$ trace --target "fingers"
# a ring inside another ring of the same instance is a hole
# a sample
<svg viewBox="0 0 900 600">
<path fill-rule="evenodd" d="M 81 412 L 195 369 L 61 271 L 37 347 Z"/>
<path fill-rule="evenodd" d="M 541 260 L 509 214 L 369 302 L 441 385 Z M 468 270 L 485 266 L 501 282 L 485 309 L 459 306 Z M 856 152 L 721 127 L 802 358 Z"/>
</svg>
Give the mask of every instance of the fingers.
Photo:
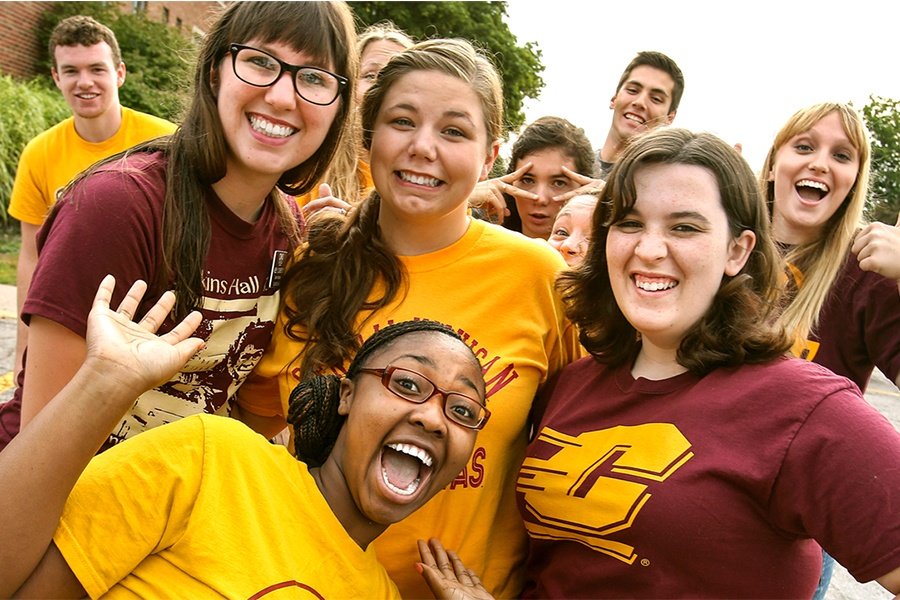
<svg viewBox="0 0 900 600">
<path fill-rule="evenodd" d="M 122 315 L 129 320 L 133 320 L 141 300 L 146 292 L 147 286 L 146 282 L 137 279 L 132 285 L 117 309 L 116 312 Z"/>
<path fill-rule="evenodd" d="M 146 313 L 139 323 L 142 327 L 151 332 L 156 332 L 170 313 L 175 303 L 175 294 L 171 291 L 166 291 L 159 299 Z"/>
<path fill-rule="evenodd" d="M 576 182 L 583 186 L 600 181 L 591 177 L 583 175 L 577 172 L 572 170 L 565 166 L 562 166 L 562 170 L 565 175 Z"/>
<path fill-rule="evenodd" d="M 311 201 L 302 208 L 303 217 L 307 220 L 317 212 L 325 210 L 338 212 L 345 216 L 353 206 L 341 199 L 330 196 L 325 198 L 321 198 Z"/>
<path fill-rule="evenodd" d="M 111 275 L 107 274 L 102 280 L 95 295 L 93 303 L 93 308 L 108 309 L 115 286 L 115 278 Z"/>
<path fill-rule="evenodd" d="M 499 181 L 502 182 L 512 184 L 520 178 L 526 173 L 533 167 L 533 163 L 529 161 L 514 171 L 498 178 Z"/>
</svg>

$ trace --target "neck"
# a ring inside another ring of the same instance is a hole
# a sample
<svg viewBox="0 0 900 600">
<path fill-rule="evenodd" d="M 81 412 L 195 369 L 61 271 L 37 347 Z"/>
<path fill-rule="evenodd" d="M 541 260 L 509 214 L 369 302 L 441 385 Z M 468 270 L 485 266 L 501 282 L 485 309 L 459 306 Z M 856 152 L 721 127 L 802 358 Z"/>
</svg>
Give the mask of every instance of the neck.
<svg viewBox="0 0 900 600">
<path fill-rule="evenodd" d="M 387 529 L 387 525 L 374 523 L 361 513 L 346 484 L 346 480 L 336 462 L 330 456 L 320 468 L 314 468 L 309 471 L 330 508 L 347 533 L 359 546 L 362 550 L 366 550 L 369 544 Z"/>
<path fill-rule="evenodd" d="M 258 220 L 267 197 L 274 188 L 277 181 L 270 178 L 262 180 L 241 177 L 234 174 L 234 170 L 229 169 L 224 177 L 211 186 L 223 203 L 234 213 L 246 222 L 254 223 Z"/>
<path fill-rule="evenodd" d="M 448 247 L 463 237 L 468 229 L 469 225 L 469 218 L 463 205 L 461 211 L 455 211 L 436 220 L 410 221 L 399 219 L 385 211 L 383 203 L 379 216 L 379 223 L 383 238 L 388 246 L 397 256 L 416 256 L 430 253 Z"/>
<path fill-rule="evenodd" d="M 640 377 L 650 380 L 661 380 L 676 376 L 688 370 L 677 361 L 677 345 L 672 347 L 655 345 L 643 336 L 642 345 L 631 371 L 632 376 L 636 379 Z"/>
<path fill-rule="evenodd" d="M 122 120 L 122 111 L 120 105 L 116 104 L 101 115 L 93 118 L 87 118 L 81 117 L 76 114 L 73 115 L 75 128 L 79 137 L 90 143 L 100 143 L 114 136 L 118 131 L 121 126 Z"/>
<path fill-rule="evenodd" d="M 774 239 L 778 242 L 795 246 L 813 242 L 817 237 L 814 232 L 809 232 L 804 230 L 789 226 L 779 214 L 775 213 L 772 219 L 772 230 Z"/>
<path fill-rule="evenodd" d="M 611 127 L 610 129 L 605 142 L 600 151 L 600 159 L 606 162 L 613 163 L 617 160 L 623 149 L 626 141 L 621 139 Z"/>
</svg>

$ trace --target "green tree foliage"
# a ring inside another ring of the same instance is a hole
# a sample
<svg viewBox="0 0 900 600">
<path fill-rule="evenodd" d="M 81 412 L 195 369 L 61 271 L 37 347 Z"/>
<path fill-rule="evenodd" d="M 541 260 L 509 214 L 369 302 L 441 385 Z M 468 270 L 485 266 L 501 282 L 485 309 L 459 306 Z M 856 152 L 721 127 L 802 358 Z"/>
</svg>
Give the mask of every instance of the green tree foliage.
<svg viewBox="0 0 900 600">
<path fill-rule="evenodd" d="M 360 22 L 360 30 L 371 24 L 388 19 L 416 40 L 440 37 L 455 37 L 467 39 L 492 57 L 503 78 L 506 121 L 509 130 L 517 130 L 525 121 L 523 107 L 525 98 L 536 98 L 545 84 L 541 76 L 544 69 L 541 51 L 535 41 L 520 45 L 504 20 L 506 13 L 506 2 L 497 1 L 483 2 L 397 2 L 375 1 L 371 2 L 349 2 Z"/>
<path fill-rule="evenodd" d="M 62 18 L 78 14 L 88 15 L 111 28 L 116 35 L 126 67 L 126 82 L 120 90 L 120 98 L 123 105 L 177 122 L 180 118 L 185 90 L 189 87 L 195 48 L 191 42 L 183 37 L 175 28 L 147 19 L 143 13 L 123 13 L 115 2 L 59 2 L 43 15 L 37 34 L 44 52 L 41 61 L 48 80 L 52 61 L 46 50 L 53 29 Z"/>
<path fill-rule="evenodd" d="M 29 140 L 39 133 L 70 115 L 69 107 L 55 88 L 51 89 L 35 81 L 25 82 L 17 81 L 9 76 L 0 76 L 0 222 L 5 224 L 8 220 L 7 210 L 20 155 L 22 150 Z"/>
<path fill-rule="evenodd" d="M 867 206 L 867 212 L 870 219 L 884 222 L 892 225 L 896 223 L 900 209 L 900 100 L 871 96 L 868 104 L 861 109 L 872 138 L 872 158 L 871 191 Z"/>
</svg>

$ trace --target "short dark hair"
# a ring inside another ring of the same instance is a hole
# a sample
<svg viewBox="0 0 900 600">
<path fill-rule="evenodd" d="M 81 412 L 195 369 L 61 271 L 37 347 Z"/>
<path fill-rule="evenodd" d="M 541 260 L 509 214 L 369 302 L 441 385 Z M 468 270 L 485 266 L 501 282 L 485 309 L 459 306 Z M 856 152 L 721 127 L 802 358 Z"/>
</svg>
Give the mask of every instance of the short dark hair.
<svg viewBox="0 0 900 600">
<path fill-rule="evenodd" d="M 116 37 L 112 30 L 91 17 L 82 15 L 75 15 L 60 21 L 54 29 L 50 37 L 48 49 L 54 68 L 58 68 L 55 57 L 55 49 L 59 46 L 92 46 L 105 41 L 110 47 L 112 52 L 113 67 L 117 67 L 122 62 L 121 53 Z"/>
<path fill-rule="evenodd" d="M 640 66 L 648 66 L 657 69 L 666 73 L 673 79 L 674 84 L 670 106 L 668 110 L 669 113 L 677 111 L 684 89 L 684 77 L 682 72 L 675 61 L 663 53 L 655 51 L 640 51 L 632 60 L 623 72 L 616 89 L 617 94 L 630 76 L 633 70 Z"/>
<path fill-rule="evenodd" d="M 573 160 L 575 168 L 580 174 L 593 177 L 594 163 L 594 153 L 590 142 L 582 128 L 577 127 L 566 119 L 554 116 L 546 116 L 538 119 L 528 125 L 514 142 L 508 167 L 508 174 L 518 169 L 517 163 L 524 157 L 535 152 L 549 148 L 557 148 Z"/>
</svg>

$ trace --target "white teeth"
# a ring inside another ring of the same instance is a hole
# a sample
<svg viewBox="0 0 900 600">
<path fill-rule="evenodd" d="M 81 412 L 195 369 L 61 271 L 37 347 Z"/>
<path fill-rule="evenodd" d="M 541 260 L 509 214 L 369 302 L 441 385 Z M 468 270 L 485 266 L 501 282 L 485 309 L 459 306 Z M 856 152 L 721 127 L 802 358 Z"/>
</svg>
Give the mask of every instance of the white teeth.
<svg viewBox="0 0 900 600">
<path fill-rule="evenodd" d="M 425 450 L 409 444 L 402 444 L 397 443 L 393 444 L 389 444 L 388 447 L 396 451 L 415 457 L 428 467 L 431 467 L 433 463 L 433 459 Z"/>
<path fill-rule="evenodd" d="M 405 181 L 419 185 L 433 187 L 437 186 L 442 182 L 438 179 L 430 177 L 411 174 L 404 172 L 400 172 L 399 175 Z"/>
<path fill-rule="evenodd" d="M 626 119 L 634 121 L 643 125 L 645 121 L 639 117 L 635 115 L 630 114 L 626 114 L 625 117 Z"/>
<path fill-rule="evenodd" d="M 662 282 L 655 282 L 637 281 L 636 279 L 635 283 L 637 287 L 643 290 L 648 291 L 658 291 L 675 287 L 678 283 L 674 281 Z"/>
<path fill-rule="evenodd" d="M 824 192 L 824 193 L 828 193 L 829 189 L 827 185 L 823 183 L 810 180 L 802 180 L 797 182 L 796 186 L 808 187 L 820 190 Z"/>
<path fill-rule="evenodd" d="M 256 131 L 272 137 L 280 138 L 284 138 L 289 136 L 296 132 L 296 129 L 287 126 L 275 124 L 256 116 L 250 116 L 250 120 L 251 128 Z"/>
</svg>

